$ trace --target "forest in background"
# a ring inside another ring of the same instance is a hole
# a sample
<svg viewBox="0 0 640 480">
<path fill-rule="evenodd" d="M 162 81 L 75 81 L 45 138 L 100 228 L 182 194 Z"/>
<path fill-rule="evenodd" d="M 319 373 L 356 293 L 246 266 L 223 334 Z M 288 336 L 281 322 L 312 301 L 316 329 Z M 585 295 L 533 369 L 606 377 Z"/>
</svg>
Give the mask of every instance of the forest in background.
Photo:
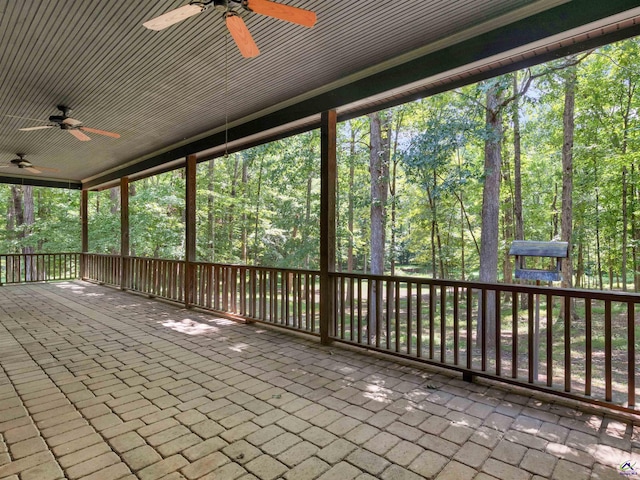
<svg viewBox="0 0 640 480">
<path fill-rule="evenodd" d="M 563 283 L 579 287 L 638 291 L 640 284 L 640 211 L 638 123 L 640 68 L 640 41 L 633 39 L 457 89 L 339 124 L 338 152 L 337 255 L 339 270 L 489 281 L 513 282 L 513 261 L 507 253 L 513 239 L 571 241 L 571 264 Z M 312 131 L 199 164 L 197 174 L 197 254 L 200 261 L 317 269 L 319 257 L 320 132 Z M 0 215 L 6 225 L 0 232 L 0 253 L 80 251 L 79 191 L 0 184 Z M 130 183 L 131 255 L 166 258 L 184 257 L 184 169 L 180 169 Z M 119 254 L 119 190 L 115 188 L 89 194 L 90 252 Z"/>
</svg>

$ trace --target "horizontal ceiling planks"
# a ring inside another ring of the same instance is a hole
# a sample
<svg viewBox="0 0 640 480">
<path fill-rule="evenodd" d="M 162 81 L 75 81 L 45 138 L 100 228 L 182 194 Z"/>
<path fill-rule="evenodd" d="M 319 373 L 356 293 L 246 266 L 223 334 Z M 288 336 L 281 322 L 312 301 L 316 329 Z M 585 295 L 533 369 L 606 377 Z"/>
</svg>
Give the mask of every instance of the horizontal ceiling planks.
<svg viewBox="0 0 640 480">
<path fill-rule="evenodd" d="M 5 164 L 20 151 L 36 164 L 60 170 L 59 178 L 76 180 L 85 179 L 156 153 L 168 146 L 223 126 L 227 119 L 234 121 L 321 87 L 363 69 L 528 4 L 533 0 L 407 0 L 401 3 L 361 0 L 348 4 L 315 0 L 280 0 L 284 3 L 316 11 L 319 19 L 315 28 L 309 29 L 247 12 L 240 12 L 262 52 L 258 58 L 248 60 L 241 57 L 228 36 L 220 11 L 212 9 L 159 33 L 141 27 L 144 21 L 186 3 L 181 0 L 142 0 L 134 2 L 115 0 L 84 0 L 80 2 L 27 0 L 20 2 L 4 2 L 0 10 L 0 164 Z M 37 121 L 5 117 L 11 115 L 47 120 L 61 102 L 73 108 L 71 116 L 91 127 L 118 132 L 123 136 L 118 140 L 92 135 L 92 142 L 80 142 L 67 133 L 56 129 L 22 132 L 18 128 L 40 125 Z"/>
</svg>

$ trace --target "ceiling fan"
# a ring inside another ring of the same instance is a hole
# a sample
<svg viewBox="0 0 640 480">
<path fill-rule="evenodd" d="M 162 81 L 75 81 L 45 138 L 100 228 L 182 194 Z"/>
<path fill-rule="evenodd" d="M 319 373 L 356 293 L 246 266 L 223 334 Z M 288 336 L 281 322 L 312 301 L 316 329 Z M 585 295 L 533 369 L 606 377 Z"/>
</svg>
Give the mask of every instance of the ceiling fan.
<svg viewBox="0 0 640 480">
<path fill-rule="evenodd" d="M 259 50 L 244 22 L 236 10 L 231 7 L 232 3 L 237 5 L 250 12 L 268 16 L 311 28 L 316 22 L 316 14 L 311 11 L 278 3 L 268 0 L 194 0 L 188 4 L 163 14 L 144 23 L 143 26 L 152 30 L 161 30 L 192 16 L 196 15 L 212 6 L 222 13 L 229 31 L 243 56 L 249 58 L 259 55 Z"/>
<path fill-rule="evenodd" d="M 71 118 L 68 116 L 71 112 L 71 108 L 61 105 L 56 106 L 62 113 L 62 115 L 53 115 L 49 117 L 49 122 L 54 124 L 32 127 L 20 128 L 19 131 L 31 131 L 43 129 L 54 128 L 58 125 L 62 130 L 66 130 L 79 140 L 82 141 L 88 141 L 92 139 L 83 132 L 87 132 L 106 136 L 114 138 L 120 138 L 119 134 L 84 126 L 81 121 Z M 16 117 L 20 119 L 25 117 Z M 33 121 L 37 119 L 29 119 Z"/>
<path fill-rule="evenodd" d="M 59 170 L 57 169 L 38 166 L 35 166 L 30 162 L 24 158 L 25 154 L 17 153 L 18 158 L 13 159 L 10 161 L 11 165 L 0 165 L 0 168 L 8 168 L 14 166 L 21 169 L 24 169 L 32 173 L 40 174 L 43 171 L 58 172 Z"/>
</svg>

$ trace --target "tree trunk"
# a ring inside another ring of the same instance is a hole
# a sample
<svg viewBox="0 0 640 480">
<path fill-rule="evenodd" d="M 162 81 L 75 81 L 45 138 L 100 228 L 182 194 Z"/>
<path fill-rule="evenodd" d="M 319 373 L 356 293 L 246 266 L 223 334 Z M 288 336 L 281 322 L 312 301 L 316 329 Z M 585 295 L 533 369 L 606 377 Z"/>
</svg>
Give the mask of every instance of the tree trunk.
<svg viewBox="0 0 640 480">
<path fill-rule="evenodd" d="M 12 196 L 8 200 L 6 224 L 6 229 L 8 233 L 8 240 L 14 240 L 16 221 L 16 215 L 13 185 L 11 189 Z"/>
<path fill-rule="evenodd" d="M 23 243 L 22 248 L 22 254 L 31 254 L 35 253 L 33 245 L 27 245 L 30 243 L 29 238 L 33 232 L 32 230 L 35 222 L 35 215 L 33 191 L 33 187 L 30 185 L 25 185 L 22 187 L 23 201 L 23 220 L 21 238 Z M 32 277 L 32 258 L 28 256 L 25 260 L 25 277 L 26 281 L 39 280 Z"/>
<path fill-rule="evenodd" d="M 303 241 L 309 238 L 310 233 L 311 199 L 312 190 L 313 174 L 311 171 L 307 180 L 306 199 L 305 223 L 304 230 L 305 234 L 304 235 Z M 310 255 L 308 252 L 305 257 L 305 269 L 309 269 Z"/>
<path fill-rule="evenodd" d="M 110 201 L 110 214 L 115 215 L 119 212 L 120 204 L 120 194 L 119 187 L 114 187 L 109 189 Z"/>
<path fill-rule="evenodd" d="M 261 158 L 259 171 L 257 191 L 255 211 L 255 217 L 254 240 L 254 247 L 253 264 L 258 265 L 257 259 L 258 257 L 258 233 L 260 206 L 261 190 L 263 170 L 263 162 Z"/>
<path fill-rule="evenodd" d="M 600 227 L 600 223 L 599 202 L 600 204 L 598 187 L 596 187 L 596 197 L 595 209 L 596 213 L 595 217 L 596 229 L 596 256 L 597 260 L 598 282 L 598 288 L 603 291 L 603 277 L 601 257 Z M 596 185 L 598 180 L 597 171 L 597 166 L 595 166 L 596 161 L 594 160 L 594 169 L 596 181 Z"/>
<path fill-rule="evenodd" d="M 390 193 L 392 198 L 391 211 L 391 236 L 390 249 L 391 271 L 391 275 L 394 276 L 395 272 L 397 256 L 396 248 L 397 224 L 397 191 L 396 187 L 397 181 L 397 168 L 399 161 L 397 156 L 398 140 L 403 118 L 403 112 L 401 111 L 397 116 L 397 120 L 395 124 L 394 133 L 394 139 L 392 151 L 390 153 L 390 158 L 392 165 L 391 180 Z"/>
<path fill-rule="evenodd" d="M 503 251 L 503 279 L 504 283 L 513 284 L 513 268 L 512 259 L 509 253 L 510 246 L 514 238 L 514 214 L 513 203 L 514 199 L 511 191 L 510 194 L 505 196 L 503 203 L 503 234 L 505 247 Z M 511 185 L 510 171 L 508 163 L 503 167 L 502 180 L 506 185 Z M 511 300 L 511 294 L 506 291 L 504 295 L 505 303 Z"/>
<path fill-rule="evenodd" d="M 349 171 L 348 198 L 348 236 L 347 259 L 347 270 L 349 273 L 353 272 L 354 264 L 354 189 L 355 167 L 355 132 L 353 128 L 353 124 L 350 122 L 351 137 L 350 142 Z"/>
<path fill-rule="evenodd" d="M 463 189 L 461 189 L 459 194 L 460 210 L 460 227 L 461 249 L 461 280 L 465 281 L 466 272 L 465 271 L 465 230 L 464 225 L 465 215 L 463 199 Z M 457 149 L 457 153 L 459 173 L 459 179 L 461 183 L 462 167 L 460 153 L 459 149 Z"/>
<path fill-rule="evenodd" d="M 431 230 L 430 235 L 431 253 L 432 275 L 434 279 L 438 278 L 437 271 L 436 243 L 436 234 L 437 216 L 436 205 L 433 197 L 431 191 L 428 185 L 426 189 L 429 206 L 431 213 Z M 434 181 L 436 175 L 434 170 Z"/>
<path fill-rule="evenodd" d="M 522 193 L 521 170 L 521 136 L 519 116 L 519 96 L 515 94 L 519 91 L 517 71 L 513 76 L 513 89 L 515 97 L 514 99 L 512 119 L 513 126 L 514 170 L 514 210 L 515 232 L 515 240 L 524 240 L 524 231 L 523 208 Z"/>
<path fill-rule="evenodd" d="M 573 268 L 571 256 L 572 252 L 572 228 L 573 210 L 572 206 L 573 178 L 573 154 L 574 132 L 575 122 L 574 118 L 575 104 L 575 95 L 577 76 L 577 66 L 572 66 L 567 68 L 567 74 L 565 84 L 565 99 L 563 115 L 563 137 L 562 160 L 562 203 L 561 226 L 561 240 L 569 243 L 569 255 L 563 262 L 561 288 L 572 288 L 572 280 Z"/>
<path fill-rule="evenodd" d="M 370 225 L 370 272 L 374 275 L 384 275 L 386 211 L 386 206 L 388 193 L 389 173 L 389 167 L 388 160 L 389 152 L 387 143 L 388 139 L 388 119 L 386 112 L 369 113 L 370 125 L 370 178 L 371 188 Z M 374 287 L 370 289 L 372 296 L 369 302 L 368 323 L 368 334 L 370 341 L 373 341 L 380 313 L 381 295 Z"/>
<path fill-rule="evenodd" d="M 577 264 L 576 273 L 576 277 L 575 286 L 579 288 L 585 288 L 584 281 L 584 250 L 583 243 L 580 239 L 578 242 Z"/>
<path fill-rule="evenodd" d="M 232 179 L 230 194 L 230 201 L 227 219 L 227 224 L 228 228 L 227 235 L 227 258 L 229 259 L 233 258 L 233 238 L 235 223 L 235 214 L 237 191 L 237 185 L 240 167 L 239 160 L 240 160 L 238 152 L 234 156 L 234 171 Z"/>
<path fill-rule="evenodd" d="M 243 151 L 242 176 L 242 190 L 243 194 L 242 223 L 241 246 L 242 263 L 246 265 L 248 260 L 247 255 L 248 248 L 247 245 L 247 234 L 248 230 L 247 223 L 246 198 L 248 193 L 247 191 L 248 177 L 248 165 L 249 161 L 247 153 Z"/>
<path fill-rule="evenodd" d="M 388 189 L 388 151 L 386 151 L 386 142 L 382 134 L 387 122 L 386 114 L 379 112 L 369 114 L 370 122 L 370 178 L 371 182 L 370 233 L 370 243 L 371 251 L 370 270 L 372 274 L 384 274 L 385 242 L 386 208 Z"/>
<path fill-rule="evenodd" d="M 214 196 L 215 188 L 215 183 L 214 179 L 215 171 L 215 159 L 211 159 L 208 163 L 207 168 L 208 185 L 207 204 L 207 237 L 208 242 L 207 243 L 209 254 L 209 261 L 214 263 L 215 259 L 215 194 Z"/>
<path fill-rule="evenodd" d="M 396 272 L 396 243 L 397 199 L 396 195 L 397 171 L 398 161 L 394 158 L 392 165 L 391 182 L 391 191 L 390 191 L 392 199 L 391 208 L 391 230 L 390 253 L 390 270 L 391 276 L 394 276 Z"/>
<path fill-rule="evenodd" d="M 33 190 L 33 186 L 29 185 L 23 185 L 23 206 L 24 210 L 23 219 L 25 229 L 23 238 L 28 238 L 33 233 L 32 228 L 35 223 L 35 214 Z M 23 246 L 23 253 L 33 254 L 34 250 L 33 246 Z"/>
<path fill-rule="evenodd" d="M 552 200 L 551 209 L 552 214 L 551 219 L 551 232 L 550 239 L 557 239 L 559 232 L 559 217 L 557 204 L 558 196 L 558 184 L 554 182 L 554 195 Z"/>
<path fill-rule="evenodd" d="M 635 213 L 638 205 L 638 200 L 637 196 L 640 191 L 636 185 L 636 174 L 635 161 L 631 166 L 631 210 L 632 214 L 631 221 L 631 232 L 633 240 L 632 253 L 633 272 L 634 292 L 638 293 L 640 290 L 640 255 L 637 253 L 640 245 L 640 220 Z"/>
<path fill-rule="evenodd" d="M 486 126 L 484 178 L 480 255 L 480 267 L 479 278 L 481 282 L 496 283 L 497 279 L 498 260 L 499 210 L 501 167 L 501 143 L 503 131 L 502 122 L 501 96 L 498 86 L 494 84 L 488 90 L 486 96 Z M 483 329 L 487 335 L 486 341 L 487 345 L 493 345 L 495 341 L 495 314 L 495 292 L 488 292 L 486 307 L 479 304 L 478 315 L 478 327 L 477 344 L 481 343 Z M 484 309 L 486 316 L 481 315 Z"/>
<path fill-rule="evenodd" d="M 623 222 L 622 241 L 622 263 L 621 267 L 622 283 L 622 290 L 626 292 L 627 290 L 627 266 L 628 258 L 627 260 L 628 238 L 628 221 L 627 198 L 628 191 L 627 180 L 627 171 L 626 167 L 623 167 L 622 172 L 622 218 Z"/>
</svg>

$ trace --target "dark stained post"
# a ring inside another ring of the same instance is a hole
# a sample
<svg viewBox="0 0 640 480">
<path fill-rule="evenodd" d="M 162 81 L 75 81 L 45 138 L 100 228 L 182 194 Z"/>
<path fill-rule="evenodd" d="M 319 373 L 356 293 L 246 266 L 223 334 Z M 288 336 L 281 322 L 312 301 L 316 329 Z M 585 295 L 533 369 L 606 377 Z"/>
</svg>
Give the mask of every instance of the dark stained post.
<svg viewBox="0 0 640 480">
<path fill-rule="evenodd" d="M 120 194 L 121 232 L 121 245 L 120 252 L 121 258 L 120 281 L 120 289 L 125 290 L 128 285 L 129 272 L 130 240 L 129 215 L 129 177 L 122 177 L 120 183 Z"/>
<path fill-rule="evenodd" d="M 81 241 L 80 276 L 81 279 L 86 278 L 86 258 L 85 254 L 88 253 L 88 190 L 82 188 L 81 195 Z"/>
<path fill-rule="evenodd" d="M 196 155 L 189 155 L 186 160 L 186 192 L 185 207 L 186 211 L 185 246 L 185 307 L 189 308 L 192 300 L 195 286 L 192 264 L 195 260 L 196 252 Z"/>
<path fill-rule="evenodd" d="M 334 333 L 335 300 L 334 278 L 329 275 L 335 271 L 336 254 L 335 250 L 336 240 L 336 192 L 337 178 L 336 141 L 337 115 L 335 109 L 321 113 L 321 202 L 320 225 L 320 326 L 321 342 L 326 345 L 331 343 L 331 337 Z"/>
</svg>

